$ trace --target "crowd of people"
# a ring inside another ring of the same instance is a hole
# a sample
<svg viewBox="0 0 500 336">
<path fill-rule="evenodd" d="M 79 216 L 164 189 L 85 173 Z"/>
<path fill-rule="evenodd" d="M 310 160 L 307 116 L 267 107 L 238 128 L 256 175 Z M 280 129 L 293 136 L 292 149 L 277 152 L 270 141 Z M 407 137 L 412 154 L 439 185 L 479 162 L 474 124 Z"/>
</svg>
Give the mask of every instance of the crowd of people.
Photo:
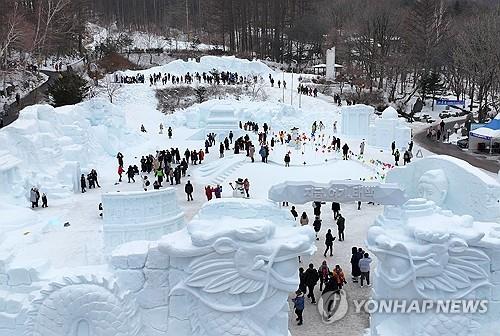
<svg viewBox="0 0 500 336">
<path fill-rule="evenodd" d="M 313 305 L 317 303 L 316 296 L 318 293 L 316 289 L 319 282 L 319 293 L 324 299 L 323 303 L 330 313 L 334 300 L 334 296 L 344 295 L 342 289 L 347 283 L 346 275 L 344 270 L 339 263 L 333 263 L 325 259 L 321 263 L 317 269 L 313 263 L 308 264 L 307 270 L 302 267 L 298 269 L 300 282 L 294 298 L 292 300 L 296 317 L 297 324 L 301 326 L 304 322 L 303 312 L 306 306 L 305 303 L 306 297 Z M 360 247 L 352 247 L 351 251 L 350 268 L 351 280 L 353 284 L 359 284 L 359 287 L 370 286 L 370 268 L 372 260 L 369 254 Z M 334 236 L 331 228 L 328 228 L 324 239 L 325 249 L 323 254 L 324 258 L 333 257 L 333 244 L 336 239 L 340 242 L 344 241 L 345 219 L 340 212 L 340 203 L 332 202 L 331 206 L 333 219 L 336 224 L 337 228 L 338 237 Z M 314 218 L 313 227 L 316 233 L 317 240 L 320 240 L 318 234 L 321 228 L 321 206 L 325 203 L 316 201 L 312 203 Z M 299 225 L 304 226 L 309 225 L 309 219 L 305 210 L 299 218 Z M 295 206 L 292 206 L 290 211 L 295 220 L 299 217 Z M 299 255 L 299 263 L 301 259 Z"/>
<path fill-rule="evenodd" d="M 183 75 L 179 75 L 168 73 L 154 73 L 149 75 L 149 85 L 151 86 L 159 84 L 165 85 L 170 84 L 175 85 L 184 84 L 188 85 L 192 84 L 195 80 L 199 83 L 211 85 L 231 85 L 255 83 L 264 79 L 260 76 L 246 76 L 240 75 L 236 72 L 224 71 L 219 71 L 215 69 L 211 71 L 199 73 L 200 72 L 192 73 L 188 72 Z M 115 73 L 114 77 L 115 83 L 130 84 L 144 84 L 146 81 L 144 74 L 140 73 L 134 76 L 126 75 Z M 286 81 L 282 83 L 286 88 Z M 271 84 L 274 85 L 274 79 Z"/>
</svg>

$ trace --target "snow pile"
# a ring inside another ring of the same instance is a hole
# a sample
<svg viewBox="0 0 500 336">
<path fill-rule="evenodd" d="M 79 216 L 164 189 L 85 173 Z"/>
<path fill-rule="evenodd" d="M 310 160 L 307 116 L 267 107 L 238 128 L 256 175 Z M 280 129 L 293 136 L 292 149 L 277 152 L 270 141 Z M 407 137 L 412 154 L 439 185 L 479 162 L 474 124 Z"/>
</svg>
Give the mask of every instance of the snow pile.
<svg viewBox="0 0 500 336">
<path fill-rule="evenodd" d="M 168 116 L 170 122 L 178 126 L 185 126 L 189 128 L 205 128 L 211 109 L 221 105 L 229 105 L 234 109 L 237 119 L 243 122 L 248 121 L 257 122 L 261 127 L 264 123 L 268 123 L 275 131 L 282 130 L 289 130 L 294 127 L 307 127 L 307 132 L 309 132 L 309 127 L 315 121 L 321 121 L 327 126 L 331 126 L 338 117 L 337 108 L 325 103 L 319 104 L 317 109 L 307 111 L 285 104 L 266 101 L 265 102 L 253 101 L 225 100 L 211 100 L 203 103 L 194 105 L 184 111 L 177 112 L 173 115 Z"/>
<path fill-rule="evenodd" d="M 259 60 L 250 61 L 245 59 L 240 59 L 233 56 L 224 56 L 220 57 L 216 56 L 204 56 L 200 58 L 200 63 L 193 59 L 186 61 L 180 60 L 176 60 L 165 65 L 160 66 L 141 71 L 126 71 L 124 75 L 133 75 L 139 73 L 145 74 L 147 76 L 154 73 L 168 73 L 178 75 L 183 75 L 188 72 L 192 74 L 197 72 L 201 74 L 203 72 L 208 73 L 214 69 L 221 71 L 226 71 L 235 72 L 239 75 L 259 75 L 266 76 L 269 74 L 274 74 L 273 70 Z"/>
<path fill-rule="evenodd" d="M 75 190 L 74 186 L 78 184 L 78 175 L 80 166 L 85 168 L 91 160 L 103 155 L 115 155 L 119 148 L 119 145 L 127 134 L 124 130 L 125 126 L 125 116 L 118 108 L 106 101 L 97 99 L 74 105 L 57 108 L 47 105 L 33 105 L 22 110 L 18 120 L 0 131 L 0 142 L 11 155 L 21 161 L 19 168 L 25 182 L 16 180 L 10 183 L 20 184 L 26 187 L 32 185 L 43 186 L 45 190 L 52 194 L 67 191 Z"/>
</svg>

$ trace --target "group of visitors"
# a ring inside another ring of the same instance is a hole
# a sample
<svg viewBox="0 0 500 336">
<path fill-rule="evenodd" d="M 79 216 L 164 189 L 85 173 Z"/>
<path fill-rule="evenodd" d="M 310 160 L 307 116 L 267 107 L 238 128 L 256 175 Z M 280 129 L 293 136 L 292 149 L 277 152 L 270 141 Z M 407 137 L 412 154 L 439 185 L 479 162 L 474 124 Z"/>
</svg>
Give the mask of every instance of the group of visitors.
<svg viewBox="0 0 500 336">
<path fill-rule="evenodd" d="M 297 319 L 298 325 L 303 325 L 303 312 L 305 308 L 305 298 L 310 299 L 311 304 L 316 304 L 315 288 L 319 282 L 319 290 L 325 301 L 323 303 L 330 312 L 333 304 L 333 295 L 343 295 L 341 290 L 347 283 L 346 277 L 342 268 L 338 261 L 333 268 L 329 268 L 329 263 L 325 258 L 317 270 L 312 262 L 309 264 L 307 269 L 299 267 L 299 275 L 300 283 L 293 299 L 294 309 Z M 351 266 L 352 283 L 356 284 L 360 283 L 361 288 L 365 285 L 370 286 L 370 267 L 372 260 L 367 252 L 360 247 L 352 247 Z M 333 201 L 331 206 L 334 222 L 336 222 L 338 233 L 338 241 L 344 241 L 345 219 L 340 212 L 341 208 L 340 203 Z M 314 201 L 312 204 L 315 219 L 313 223 L 313 227 L 316 233 L 317 240 L 319 240 L 318 234 L 321 228 L 321 207 L 325 202 Z M 333 243 L 337 239 L 332 232 L 332 228 L 328 228 L 326 233 L 324 242 L 326 247 L 323 253 L 324 258 L 333 257 Z M 295 220 L 299 219 L 300 226 L 309 225 L 309 219 L 305 210 L 299 218 L 296 206 L 292 206 L 290 212 Z M 299 262 L 302 260 L 299 255 Z"/>
<path fill-rule="evenodd" d="M 42 208 L 44 208 L 48 207 L 47 201 L 47 197 L 45 193 L 40 194 L 40 190 L 36 187 L 32 187 L 30 191 L 29 199 L 30 199 L 32 209 L 40 207 L 39 206 L 39 202 L 41 198 L 42 204 Z"/>
</svg>

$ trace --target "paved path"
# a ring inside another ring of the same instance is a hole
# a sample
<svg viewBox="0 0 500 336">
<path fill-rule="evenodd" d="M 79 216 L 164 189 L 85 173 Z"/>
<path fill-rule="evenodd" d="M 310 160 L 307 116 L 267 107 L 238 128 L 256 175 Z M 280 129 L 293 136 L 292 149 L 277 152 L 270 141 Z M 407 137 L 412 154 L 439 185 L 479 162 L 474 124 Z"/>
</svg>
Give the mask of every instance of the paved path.
<svg viewBox="0 0 500 336">
<path fill-rule="evenodd" d="M 426 135 L 426 129 L 414 134 L 414 141 L 418 143 L 422 147 L 436 154 L 443 155 L 449 155 L 466 161 L 474 166 L 496 174 L 500 169 L 500 161 L 497 155 L 496 159 L 492 159 L 482 158 L 462 149 L 455 145 L 429 139 Z M 445 129 L 452 128 L 456 122 L 461 123 L 465 120 L 460 120 L 445 123 Z"/>
<path fill-rule="evenodd" d="M 15 102 L 9 105 L 7 109 L 7 115 L 3 117 L 4 127 L 15 121 L 18 117 L 21 110 L 26 107 L 32 105 L 39 103 L 46 99 L 46 94 L 49 86 L 54 82 L 58 75 L 58 72 L 44 70 L 40 71 L 48 76 L 49 76 L 48 80 L 25 96 L 20 99 L 20 103 L 19 105 Z"/>
</svg>

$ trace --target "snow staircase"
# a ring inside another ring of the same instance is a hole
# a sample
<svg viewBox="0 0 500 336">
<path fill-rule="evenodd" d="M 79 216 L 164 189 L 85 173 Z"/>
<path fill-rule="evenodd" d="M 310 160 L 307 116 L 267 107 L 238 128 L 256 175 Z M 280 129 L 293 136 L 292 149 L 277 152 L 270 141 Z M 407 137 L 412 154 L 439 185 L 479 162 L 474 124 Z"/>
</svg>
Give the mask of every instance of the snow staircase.
<svg viewBox="0 0 500 336">
<path fill-rule="evenodd" d="M 199 181 L 203 183 L 212 184 L 220 184 L 226 179 L 235 171 L 243 165 L 245 164 L 246 160 L 245 154 L 236 154 L 228 155 L 221 159 L 217 159 L 214 161 L 200 167 L 193 173 Z"/>
<path fill-rule="evenodd" d="M 232 165 L 230 168 L 225 170 L 223 174 L 218 176 L 212 180 L 212 183 L 215 184 L 220 184 L 228 178 L 232 173 L 245 164 L 245 161 L 242 161 Z"/>
</svg>

